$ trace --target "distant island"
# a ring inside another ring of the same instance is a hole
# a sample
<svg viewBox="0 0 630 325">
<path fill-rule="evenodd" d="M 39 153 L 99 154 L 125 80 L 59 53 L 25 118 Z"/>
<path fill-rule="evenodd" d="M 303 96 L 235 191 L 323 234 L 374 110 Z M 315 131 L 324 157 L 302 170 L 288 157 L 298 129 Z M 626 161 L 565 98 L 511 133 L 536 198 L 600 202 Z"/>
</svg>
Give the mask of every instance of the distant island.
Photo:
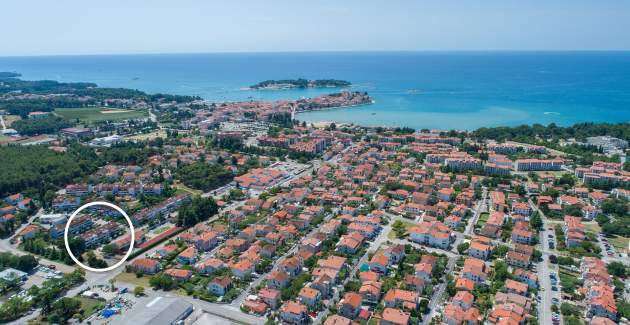
<svg viewBox="0 0 630 325">
<path fill-rule="evenodd" d="M 249 87 L 247 89 L 254 90 L 269 89 L 276 90 L 280 89 L 309 88 L 324 88 L 347 87 L 351 85 L 351 83 L 345 80 L 329 79 L 309 80 L 300 78 L 298 79 L 272 80 L 263 81 Z"/>
</svg>

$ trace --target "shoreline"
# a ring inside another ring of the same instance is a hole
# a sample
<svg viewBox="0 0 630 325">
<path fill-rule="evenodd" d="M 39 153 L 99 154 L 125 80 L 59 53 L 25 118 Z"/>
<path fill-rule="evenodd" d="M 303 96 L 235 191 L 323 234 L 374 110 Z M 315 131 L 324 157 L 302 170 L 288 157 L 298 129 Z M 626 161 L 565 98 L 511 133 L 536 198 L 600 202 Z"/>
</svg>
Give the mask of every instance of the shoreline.
<svg viewBox="0 0 630 325">
<path fill-rule="evenodd" d="M 377 101 L 373 100 L 371 102 L 367 103 L 357 104 L 351 105 L 347 105 L 331 107 L 325 107 L 314 109 L 298 111 L 295 111 L 296 116 L 297 115 L 301 113 L 305 113 L 323 111 L 333 110 L 338 109 L 349 108 L 365 106 L 371 105 L 377 103 L 375 102 Z"/>
</svg>

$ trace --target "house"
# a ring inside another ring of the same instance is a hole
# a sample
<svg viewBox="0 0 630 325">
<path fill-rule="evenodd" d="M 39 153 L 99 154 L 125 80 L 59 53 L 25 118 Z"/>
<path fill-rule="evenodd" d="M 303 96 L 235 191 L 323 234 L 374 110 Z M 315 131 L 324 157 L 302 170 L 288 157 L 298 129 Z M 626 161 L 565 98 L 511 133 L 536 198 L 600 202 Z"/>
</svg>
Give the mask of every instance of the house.
<svg viewBox="0 0 630 325">
<path fill-rule="evenodd" d="M 415 277 L 416 276 L 420 278 L 424 281 L 427 282 L 431 282 L 432 280 L 433 265 L 429 263 L 425 263 L 421 262 L 414 266 L 415 273 Z"/>
<path fill-rule="evenodd" d="M 380 323 L 382 325 L 407 325 L 409 322 L 410 314 L 399 309 L 393 308 L 384 308 L 382 315 L 382 319 Z"/>
<path fill-rule="evenodd" d="M 531 208 L 528 203 L 522 202 L 517 202 L 513 204 L 512 205 L 512 213 L 524 216 L 530 216 L 532 212 Z"/>
<path fill-rule="evenodd" d="M 484 260 L 488 260 L 492 254 L 492 250 L 491 246 L 485 244 L 477 241 L 472 241 L 469 247 L 468 252 L 469 256 L 480 259 Z"/>
<path fill-rule="evenodd" d="M 478 324 L 482 318 L 480 314 L 479 310 L 473 307 L 466 309 L 462 308 L 459 304 L 454 303 L 450 303 L 444 308 L 443 315 L 443 322 L 449 325 L 459 325 L 463 324 L 470 325 Z M 510 323 L 506 323 L 509 325 L 514 325 Z"/>
<path fill-rule="evenodd" d="M 341 238 L 336 246 L 336 251 L 345 254 L 356 254 L 360 249 L 362 244 L 362 240 L 357 240 L 357 236 L 352 235 L 355 234 L 361 236 L 359 233 L 354 233 L 347 235 L 345 235 Z"/>
<path fill-rule="evenodd" d="M 362 301 L 362 296 L 356 293 L 352 292 L 347 292 L 349 293 L 345 293 L 343 299 L 339 302 L 338 307 L 338 313 L 343 316 L 347 317 L 351 319 L 355 319 L 359 313 Z"/>
<path fill-rule="evenodd" d="M 495 303 L 487 318 L 487 321 L 492 324 L 524 324 L 526 317 L 527 313 L 524 308 L 516 304 L 512 303 L 507 303 L 499 304 Z"/>
<path fill-rule="evenodd" d="M 509 279 L 508 278 L 505 282 L 505 289 L 506 289 L 508 293 L 512 293 L 517 294 L 523 296 L 527 296 L 528 290 L 528 285 L 525 283 L 520 282 Z"/>
<path fill-rule="evenodd" d="M 538 277 L 536 273 L 519 268 L 517 268 L 513 273 L 516 277 L 518 281 L 522 282 L 527 284 L 529 288 L 533 289 L 537 289 L 538 287 Z"/>
<path fill-rule="evenodd" d="M 290 257 L 281 262 L 279 268 L 287 273 L 290 277 L 294 277 L 300 274 L 302 267 L 300 259 L 296 257 Z"/>
<path fill-rule="evenodd" d="M 466 291 L 458 291 L 455 295 L 452 300 L 453 303 L 459 305 L 463 310 L 467 310 L 472 307 L 474 301 L 474 297 L 470 292 Z"/>
<path fill-rule="evenodd" d="M 585 233 L 584 226 L 581 221 L 580 217 L 569 216 L 565 216 L 564 221 L 564 225 L 563 230 L 564 230 L 566 246 L 570 248 L 576 247 L 586 238 Z"/>
<path fill-rule="evenodd" d="M 333 255 L 332 255 L 325 259 L 321 259 L 317 261 L 319 267 L 327 269 L 331 269 L 336 271 L 340 271 L 345 267 L 346 263 L 346 258 Z"/>
<path fill-rule="evenodd" d="M 250 260 L 246 259 L 243 259 L 231 265 L 231 271 L 233 275 L 241 279 L 243 279 L 247 277 L 252 273 L 254 272 L 254 265 Z"/>
<path fill-rule="evenodd" d="M 160 269 L 160 265 L 158 261 L 152 259 L 144 258 L 139 258 L 134 260 L 129 264 L 128 268 L 134 272 L 138 272 L 146 274 L 156 274 Z"/>
<path fill-rule="evenodd" d="M 495 294 L 494 300 L 495 304 L 504 304 L 509 303 L 514 304 L 525 309 L 525 311 L 531 311 L 532 304 L 531 299 L 521 295 L 513 293 L 505 293 L 500 291 Z"/>
<path fill-rule="evenodd" d="M 185 281 L 189 280 L 192 276 L 192 271 L 188 270 L 173 268 L 171 268 L 164 271 L 164 275 L 171 277 L 174 280 L 179 283 L 185 282 Z"/>
<path fill-rule="evenodd" d="M 289 276 L 287 272 L 283 271 L 272 271 L 267 277 L 267 283 L 270 288 L 279 289 L 285 288 L 288 284 L 289 280 Z"/>
<path fill-rule="evenodd" d="M 157 257 L 162 258 L 167 257 L 178 250 L 178 246 L 174 244 L 170 244 L 172 245 L 165 245 L 164 247 L 157 249 L 156 253 Z"/>
<path fill-rule="evenodd" d="M 311 308 L 315 307 L 320 300 L 321 298 L 321 292 L 316 289 L 308 287 L 303 287 L 300 291 L 298 296 L 301 302 Z"/>
<path fill-rule="evenodd" d="M 199 273 L 204 274 L 211 274 L 219 271 L 226 267 L 223 261 L 219 259 L 213 258 L 209 258 L 196 264 L 195 263 L 195 268 Z"/>
<path fill-rule="evenodd" d="M 263 302 L 262 302 L 255 300 L 247 300 L 246 298 L 246 300 L 242 302 L 241 307 L 245 310 L 251 313 L 262 316 L 266 314 L 268 307 L 268 305 Z"/>
<path fill-rule="evenodd" d="M 262 288 L 258 293 L 258 297 L 261 299 L 274 310 L 278 308 L 278 305 L 280 301 L 281 293 L 280 291 L 272 288 Z"/>
<path fill-rule="evenodd" d="M 413 275 L 407 274 L 403 280 L 404 283 L 407 289 L 410 290 L 414 291 L 418 293 L 422 293 L 425 287 L 425 283 L 426 283 L 422 278 Z"/>
<path fill-rule="evenodd" d="M 617 318 L 617 308 L 613 291 L 613 288 L 606 284 L 602 285 L 595 285 L 588 288 L 587 299 L 587 317 L 598 316 L 608 318 L 616 322 Z"/>
<path fill-rule="evenodd" d="M 290 324 L 296 325 L 307 324 L 310 319 L 307 313 L 308 310 L 306 306 L 298 302 L 292 301 L 287 301 L 281 306 L 280 311 L 280 317 L 283 322 Z"/>
<path fill-rule="evenodd" d="M 594 316 L 591 320 L 590 325 L 615 325 L 618 324 L 614 321 L 608 318 L 599 316 Z"/>
<path fill-rule="evenodd" d="M 372 257 L 372 258 L 369 263 L 370 270 L 383 274 L 387 274 L 389 270 L 389 258 L 383 254 L 377 254 Z"/>
<path fill-rule="evenodd" d="M 327 274 L 322 274 L 318 276 L 317 276 L 310 286 L 313 288 L 319 290 L 322 295 L 322 297 L 328 297 L 330 294 L 334 285 L 335 281 L 334 277 L 331 276 Z"/>
<path fill-rule="evenodd" d="M 438 221 L 423 221 L 422 223 L 409 229 L 409 239 L 415 242 L 427 245 L 444 249 L 448 249 L 452 240 L 450 229 L 444 224 Z"/>
<path fill-rule="evenodd" d="M 512 231 L 511 238 L 513 241 L 518 243 L 530 245 L 534 242 L 534 236 L 535 236 L 533 232 L 525 229 L 519 228 L 514 228 Z"/>
<path fill-rule="evenodd" d="M 419 295 L 415 292 L 401 289 L 391 288 L 385 295 L 383 299 L 384 305 L 387 307 L 394 307 L 401 306 L 409 310 L 414 310 L 417 308 L 418 300 Z"/>
<path fill-rule="evenodd" d="M 382 284 L 377 281 L 366 281 L 362 283 L 362 284 L 359 290 L 359 294 L 363 297 L 363 302 L 367 304 L 378 304 L 381 296 L 381 292 Z"/>
<path fill-rule="evenodd" d="M 469 257 L 465 260 L 464 265 L 462 272 L 462 276 L 478 284 L 484 284 L 488 277 L 488 271 L 486 265 L 484 261 L 476 258 Z"/>
<path fill-rule="evenodd" d="M 384 249 L 383 254 L 388 257 L 391 264 L 397 264 L 401 261 L 405 254 L 405 249 L 404 245 L 393 245 L 395 246 L 386 247 L 388 248 Z"/>
<path fill-rule="evenodd" d="M 474 289 L 475 282 L 467 278 L 462 277 L 458 277 L 455 284 L 455 289 L 459 291 L 465 291 L 472 292 Z"/>
<path fill-rule="evenodd" d="M 196 248 L 192 246 L 190 246 L 179 254 L 176 258 L 177 262 L 184 265 L 190 265 L 195 263 L 196 262 L 196 258 L 197 252 Z"/>
<path fill-rule="evenodd" d="M 208 283 L 207 288 L 210 293 L 216 296 L 224 296 L 232 287 L 232 281 L 229 277 L 225 276 L 220 276 L 213 279 L 213 280 Z"/>
<path fill-rule="evenodd" d="M 204 232 L 195 238 L 195 246 L 198 250 L 203 251 L 208 251 L 217 246 L 219 242 L 218 237 L 218 233 L 217 233 L 213 231 L 206 231 L 208 232 Z"/>
<path fill-rule="evenodd" d="M 379 281 L 380 277 L 380 274 L 372 271 L 365 271 L 359 273 L 359 280 L 363 282 L 368 281 Z"/>
<path fill-rule="evenodd" d="M 324 325 L 349 325 L 353 324 L 351 320 L 345 317 L 338 315 L 335 314 L 330 316 L 325 320 Z"/>
<path fill-rule="evenodd" d="M 506 256 L 506 261 L 509 265 L 522 268 L 528 268 L 531 262 L 531 256 L 529 255 L 523 254 L 513 250 L 509 250 Z"/>
</svg>

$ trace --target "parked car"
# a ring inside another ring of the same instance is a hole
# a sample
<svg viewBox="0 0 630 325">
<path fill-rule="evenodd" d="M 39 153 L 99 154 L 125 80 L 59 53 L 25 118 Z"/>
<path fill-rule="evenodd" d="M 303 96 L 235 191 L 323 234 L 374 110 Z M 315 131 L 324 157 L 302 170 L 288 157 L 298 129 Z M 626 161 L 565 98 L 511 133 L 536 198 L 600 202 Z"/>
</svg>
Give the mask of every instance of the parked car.
<svg viewBox="0 0 630 325">
<path fill-rule="evenodd" d="M 553 285 L 552 287 L 552 291 L 558 291 L 558 290 L 557 286 Z"/>
<path fill-rule="evenodd" d="M 553 264 L 557 264 L 558 260 L 557 262 L 557 256 L 555 255 L 550 255 L 549 257 L 549 261 Z"/>
</svg>

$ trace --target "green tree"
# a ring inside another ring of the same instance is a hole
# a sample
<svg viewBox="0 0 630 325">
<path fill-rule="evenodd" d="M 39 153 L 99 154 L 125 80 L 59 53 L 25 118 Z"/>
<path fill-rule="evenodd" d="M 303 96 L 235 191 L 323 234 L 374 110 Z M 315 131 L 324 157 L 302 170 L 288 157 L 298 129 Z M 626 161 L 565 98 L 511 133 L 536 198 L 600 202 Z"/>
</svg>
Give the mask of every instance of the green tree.
<svg viewBox="0 0 630 325">
<path fill-rule="evenodd" d="M 143 296 L 145 291 L 144 287 L 140 286 L 136 286 L 134 289 L 134 292 L 135 296 Z"/>
<path fill-rule="evenodd" d="M 463 255 L 468 249 L 470 245 L 469 243 L 465 242 L 464 243 L 460 243 L 457 247 L 457 250 L 460 255 Z"/>
<path fill-rule="evenodd" d="M 613 261 L 607 265 L 607 269 L 610 274 L 619 277 L 625 278 L 628 274 L 628 270 L 623 263 L 617 261 Z"/>
</svg>

